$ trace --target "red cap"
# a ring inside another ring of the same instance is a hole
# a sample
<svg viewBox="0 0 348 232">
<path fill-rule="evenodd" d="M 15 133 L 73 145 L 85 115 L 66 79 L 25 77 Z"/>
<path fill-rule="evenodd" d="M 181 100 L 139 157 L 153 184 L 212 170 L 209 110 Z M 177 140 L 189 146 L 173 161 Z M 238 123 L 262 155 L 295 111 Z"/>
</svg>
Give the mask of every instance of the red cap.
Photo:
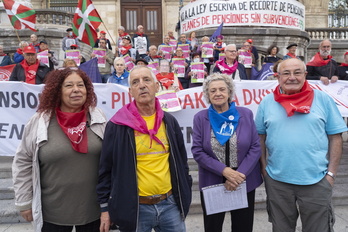
<svg viewBox="0 0 348 232">
<path fill-rule="evenodd" d="M 344 56 L 347 55 L 348 55 L 348 51 L 346 52 L 345 52 Z"/>
<path fill-rule="evenodd" d="M 70 47 L 75 47 L 75 48 L 79 47 L 75 44 L 71 44 L 73 45 L 70 45 Z"/>
<path fill-rule="evenodd" d="M 36 51 L 35 48 L 32 46 L 26 46 L 23 50 L 24 53 L 34 53 L 35 55 Z"/>
<path fill-rule="evenodd" d="M 245 41 L 252 44 L 253 42 L 253 40 L 251 39 L 247 39 L 249 40 Z"/>
<path fill-rule="evenodd" d="M 106 34 L 106 32 L 104 31 L 99 32 L 102 34 Z"/>
</svg>

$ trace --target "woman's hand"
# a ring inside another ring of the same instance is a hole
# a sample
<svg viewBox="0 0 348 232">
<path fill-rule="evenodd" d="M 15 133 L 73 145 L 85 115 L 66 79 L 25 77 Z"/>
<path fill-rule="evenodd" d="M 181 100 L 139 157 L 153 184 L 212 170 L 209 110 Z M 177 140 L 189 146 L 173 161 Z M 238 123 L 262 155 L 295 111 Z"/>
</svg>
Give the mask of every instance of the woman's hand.
<svg viewBox="0 0 348 232">
<path fill-rule="evenodd" d="M 100 232 L 109 232 L 110 224 L 111 224 L 109 214 L 108 212 L 103 212 L 101 213 L 100 222 Z"/>
<path fill-rule="evenodd" d="M 235 190 L 246 178 L 246 176 L 244 174 L 234 170 L 231 168 L 229 167 L 225 167 L 222 173 L 222 174 L 227 180 L 226 179 L 225 185 L 226 189 L 231 190 L 229 189 Z M 227 184 L 227 188 L 226 186 Z"/>
<path fill-rule="evenodd" d="M 33 209 L 29 209 L 29 210 L 20 211 L 20 215 L 27 221 L 29 222 L 33 221 L 32 210 Z"/>
</svg>

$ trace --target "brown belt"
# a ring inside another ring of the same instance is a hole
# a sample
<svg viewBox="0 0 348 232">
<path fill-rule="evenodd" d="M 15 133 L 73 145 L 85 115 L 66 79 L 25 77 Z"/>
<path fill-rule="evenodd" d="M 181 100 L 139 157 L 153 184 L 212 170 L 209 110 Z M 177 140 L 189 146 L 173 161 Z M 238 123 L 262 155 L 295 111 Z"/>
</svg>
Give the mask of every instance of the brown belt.
<svg viewBox="0 0 348 232">
<path fill-rule="evenodd" d="M 168 193 L 156 195 L 150 196 L 139 196 L 139 203 L 142 204 L 149 204 L 151 205 L 156 204 L 167 198 L 172 194 L 172 190 L 171 189 Z"/>
</svg>

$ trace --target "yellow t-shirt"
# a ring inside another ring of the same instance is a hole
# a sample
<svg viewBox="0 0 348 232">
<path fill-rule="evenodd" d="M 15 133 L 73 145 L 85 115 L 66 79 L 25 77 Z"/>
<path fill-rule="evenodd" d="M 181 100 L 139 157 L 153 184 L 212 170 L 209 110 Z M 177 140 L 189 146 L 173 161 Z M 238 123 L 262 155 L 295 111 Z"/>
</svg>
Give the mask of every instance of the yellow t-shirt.
<svg viewBox="0 0 348 232">
<path fill-rule="evenodd" d="M 162 121 L 161 125 L 156 135 L 162 142 L 165 148 L 160 144 L 154 140 L 151 141 L 149 135 L 134 131 L 135 135 L 136 146 L 137 160 L 137 172 L 138 182 L 139 196 L 148 196 L 160 194 L 164 194 L 172 189 L 171 183 L 171 179 L 169 167 L 169 145 L 166 133 L 164 122 Z M 155 121 L 155 114 L 151 116 L 142 116 L 145 121 L 147 125 L 148 129 L 153 129 Z"/>
</svg>

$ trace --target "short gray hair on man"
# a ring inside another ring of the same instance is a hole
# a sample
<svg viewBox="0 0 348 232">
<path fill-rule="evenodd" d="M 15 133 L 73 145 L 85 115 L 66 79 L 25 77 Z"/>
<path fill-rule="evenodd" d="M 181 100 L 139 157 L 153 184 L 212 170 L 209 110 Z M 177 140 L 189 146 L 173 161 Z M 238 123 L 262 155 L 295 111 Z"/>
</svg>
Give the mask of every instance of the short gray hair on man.
<svg viewBox="0 0 348 232">
<path fill-rule="evenodd" d="M 125 63 L 125 61 L 123 57 L 116 57 L 114 60 L 114 67 L 118 61 L 122 61 L 124 65 Z"/>
<path fill-rule="evenodd" d="M 129 73 L 128 82 L 129 87 L 131 86 L 130 79 L 132 72 L 139 69 L 144 68 L 149 70 L 151 74 L 151 76 L 155 82 L 156 84 L 158 81 L 156 77 L 156 76 L 151 69 L 152 68 L 148 68 L 147 66 L 140 65 L 135 66 Z"/>
<path fill-rule="evenodd" d="M 123 26 L 119 26 L 118 29 L 125 31 L 125 28 Z"/>
<path fill-rule="evenodd" d="M 233 46 L 237 49 L 237 48 L 236 44 L 228 44 L 225 48 L 226 51 L 228 49 L 226 48 Z"/>
<path fill-rule="evenodd" d="M 29 43 L 25 41 L 21 41 L 19 44 L 19 47 L 22 47 L 25 43 L 27 47 L 28 45 L 29 47 Z"/>
<path fill-rule="evenodd" d="M 293 60 L 297 60 L 301 62 L 303 66 L 304 72 L 308 71 L 307 70 L 307 67 L 305 63 L 301 60 L 297 58 L 289 58 L 291 59 L 287 59 L 280 62 L 277 67 L 277 71 L 278 75 L 280 73 L 280 69 L 283 65 L 285 61 Z"/>
<path fill-rule="evenodd" d="M 228 102 L 231 103 L 235 94 L 235 85 L 231 77 L 225 74 L 218 73 L 214 73 L 210 75 L 204 80 L 203 87 L 203 94 L 206 101 L 207 102 L 210 104 L 211 104 L 211 102 L 209 98 L 209 88 L 210 84 L 214 81 L 224 81 L 228 89 L 228 93 L 229 95 Z"/>
</svg>

